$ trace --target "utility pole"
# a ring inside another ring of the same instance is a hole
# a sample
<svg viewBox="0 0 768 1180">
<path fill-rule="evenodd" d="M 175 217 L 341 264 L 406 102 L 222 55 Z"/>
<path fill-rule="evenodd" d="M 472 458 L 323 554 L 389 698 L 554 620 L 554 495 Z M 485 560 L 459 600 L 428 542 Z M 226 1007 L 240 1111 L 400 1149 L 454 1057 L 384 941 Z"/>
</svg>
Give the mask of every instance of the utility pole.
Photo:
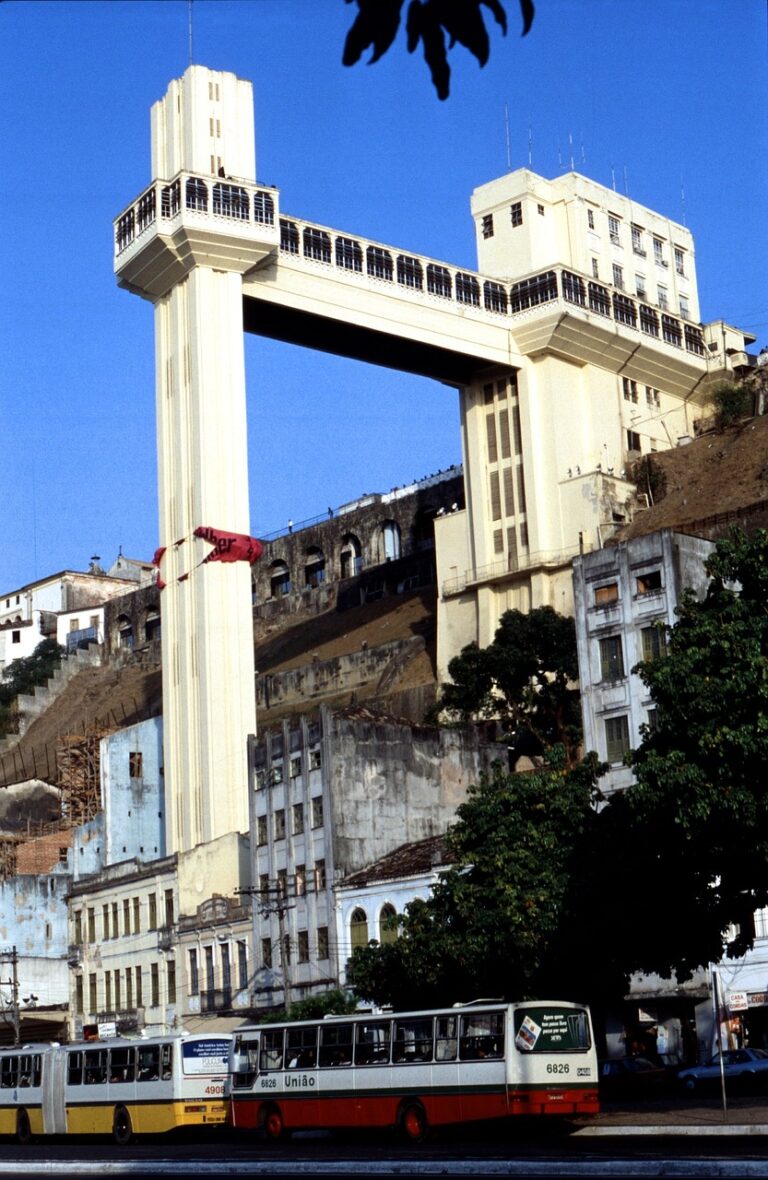
<svg viewBox="0 0 768 1180">
<path fill-rule="evenodd" d="M 3 948 L 0 952 L 0 961 L 6 962 L 10 959 L 12 975 L 9 980 L 0 980 L 0 986 L 8 986 L 11 990 L 11 999 L 10 1003 L 11 1019 L 14 1031 L 14 1045 L 18 1045 L 20 1041 L 20 1021 L 19 998 L 18 965 L 18 952 L 16 946 Z"/>
<path fill-rule="evenodd" d="M 287 1010 L 291 1002 L 291 992 L 289 948 L 286 926 L 286 916 L 289 910 L 295 907 L 295 902 L 289 901 L 287 881 L 273 880 L 265 890 L 257 887 L 241 888 L 237 892 L 255 897 L 262 917 L 276 916 L 278 920 L 280 951 L 280 961 L 283 977 L 284 1005 Z"/>
</svg>

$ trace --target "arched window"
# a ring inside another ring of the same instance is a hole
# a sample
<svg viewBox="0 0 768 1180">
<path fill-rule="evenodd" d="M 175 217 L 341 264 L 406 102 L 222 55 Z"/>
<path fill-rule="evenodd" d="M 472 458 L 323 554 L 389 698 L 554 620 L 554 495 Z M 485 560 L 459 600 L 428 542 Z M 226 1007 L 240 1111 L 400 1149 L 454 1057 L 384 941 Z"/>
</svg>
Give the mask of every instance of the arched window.
<svg viewBox="0 0 768 1180">
<path fill-rule="evenodd" d="M 325 557 L 321 549 L 317 547 L 311 547 L 306 551 L 305 570 L 305 585 L 314 588 L 318 587 L 325 579 Z"/>
<path fill-rule="evenodd" d="M 284 596 L 291 592 L 291 583 L 289 569 L 285 562 L 281 561 L 274 561 L 270 567 L 270 589 L 271 597 L 279 598 Z"/>
<path fill-rule="evenodd" d="M 352 952 L 357 947 L 363 947 L 367 946 L 369 940 L 367 915 L 364 909 L 357 907 L 352 913 L 350 920 L 350 932 L 351 946 Z"/>
<path fill-rule="evenodd" d="M 381 523 L 379 537 L 379 561 L 386 561 L 397 560 L 401 555 L 401 535 L 399 526 L 396 521 L 389 520 Z"/>
<path fill-rule="evenodd" d="M 191 177 L 186 180 L 186 189 L 185 196 L 187 208 L 204 212 L 207 211 L 208 201 L 208 190 L 206 184 L 199 178 Z"/>
<path fill-rule="evenodd" d="M 392 904 L 388 903 L 382 907 L 379 917 L 379 940 L 382 944 L 394 942 L 397 938 L 397 929 L 389 924 L 396 916 L 396 912 L 395 908 Z"/>
<path fill-rule="evenodd" d="M 121 648 L 133 649 L 134 644 L 133 626 L 131 619 L 125 615 L 120 615 L 117 621 L 118 643 Z"/>
<path fill-rule="evenodd" d="M 145 636 L 147 641 L 159 640 L 161 636 L 161 618 L 159 609 L 148 609 L 145 618 Z"/>
<path fill-rule="evenodd" d="M 344 579 L 354 576 L 362 570 L 361 542 L 354 534 L 346 534 L 342 539 L 342 546 L 340 552 L 340 577 Z"/>
</svg>

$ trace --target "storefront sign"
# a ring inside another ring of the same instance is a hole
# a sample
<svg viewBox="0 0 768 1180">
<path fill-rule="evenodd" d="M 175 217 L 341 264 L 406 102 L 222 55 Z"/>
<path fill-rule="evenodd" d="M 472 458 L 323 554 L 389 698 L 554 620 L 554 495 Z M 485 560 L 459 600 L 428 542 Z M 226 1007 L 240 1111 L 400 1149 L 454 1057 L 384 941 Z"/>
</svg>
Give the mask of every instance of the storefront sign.
<svg viewBox="0 0 768 1180">
<path fill-rule="evenodd" d="M 748 1007 L 747 993 L 742 991 L 733 991 L 728 993 L 728 997 L 727 1001 L 729 1010 L 732 1012 L 745 1011 Z"/>
</svg>

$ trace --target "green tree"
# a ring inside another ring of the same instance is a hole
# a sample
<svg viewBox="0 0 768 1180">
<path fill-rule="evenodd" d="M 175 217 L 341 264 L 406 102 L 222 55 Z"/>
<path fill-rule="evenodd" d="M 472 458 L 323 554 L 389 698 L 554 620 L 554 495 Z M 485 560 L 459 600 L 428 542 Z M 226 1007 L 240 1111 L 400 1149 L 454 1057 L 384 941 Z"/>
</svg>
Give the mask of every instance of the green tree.
<svg viewBox="0 0 768 1180">
<path fill-rule="evenodd" d="M 677 610 L 677 621 L 669 632 L 666 657 L 641 664 L 637 670 L 650 691 L 655 707 L 655 724 L 629 758 L 637 780 L 621 800 L 611 801 L 603 831 L 612 829 L 622 854 L 616 858 L 613 897 L 626 897 L 623 924 L 634 928 L 634 937 L 625 952 L 627 966 L 684 977 L 697 966 L 721 959 L 728 928 L 739 927 L 727 946 L 727 954 L 740 955 L 753 943 L 752 912 L 768 903 L 768 571 L 768 533 L 762 530 L 750 538 L 738 530 L 719 542 L 705 565 L 710 581 L 703 600 L 686 591 Z"/>
<path fill-rule="evenodd" d="M 578 690 L 573 686 L 579 677 L 574 622 L 546 605 L 524 614 L 516 609 L 502 615 L 493 642 L 482 650 L 475 644 L 468 645 L 447 666 L 452 681 L 442 684 L 437 716 L 464 724 L 478 718 L 498 718 L 505 727 L 515 756 L 523 753 L 541 755 L 558 743 L 564 747 L 568 766 L 575 764 L 581 734 Z"/>
<path fill-rule="evenodd" d="M 354 1012 L 357 1006 L 356 1000 L 339 988 L 309 996 L 305 999 L 290 1005 L 287 1010 L 283 1008 L 271 1011 L 260 1018 L 266 1023 L 278 1023 L 287 1020 L 293 1021 L 322 1019 L 325 1015 L 341 1015 Z"/>
<path fill-rule="evenodd" d="M 721 432 L 746 416 L 752 409 L 753 394 L 750 388 L 743 383 L 738 382 L 720 381 L 715 385 L 712 396 L 712 400 L 715 408 L 715 421 L 717 429 Z"/>
<path fill-rule="evenodd" d="M 66 652 L 54 639 L 46 639 L 36 646 L 31 656 L 12 661 L 0 682 L 0 734 L 8 733 L 13 723 L 13 703 L 19 695 L 31 693 L 35 688 L 50 679 Z"/>
<path fill-rule="evenodd" d="M 542 768 L 519 774 L 508 774 L 499 764 L 469 792 L 446 839 L 454 864 L 437 882 L 429 899 L 408 904 L 395 942 L 355 949 L 350 964 L 350 980 L 359 997 L 401 1008 L 446 1004 L 481 997 L 525 998 L 555 988 L 559 995 L 568 984 L 562 973 L 570 969 L 560 952 L 562 931 L 573 913 L 574 859 L 596 814 L 592 807 L 600 767 L 594 757 L 568 770 L 561 750 L 555 750 Z"/>
<path fill-rule="evenodd" d="M 449 96 L 450 70 L 447 57 L 446 36 L 451 49 L 458 42 L 470 51 L 482 67 L 486 64 L 490 51 L 490 41 L 482 9 L 487 6 L 505 35 L 507 28 L 506 10 L 499 0 L 410 0 L 407 10 L 406 29 L 408 52 L 413 53 L 420 43 L 438 96 L 442 100 Z M 342 64 L 349 66 L 356 64 L 367 49 L 372 48 L 369 64 L 376 62 L 391 48 L 399 29 L 404 0 L 356 0 L 358 12 L 346 38 Z M 528 33 L 534 18 L 534 0 L 518 0 L 523 22 L 523 35 Z"/>
</svg>

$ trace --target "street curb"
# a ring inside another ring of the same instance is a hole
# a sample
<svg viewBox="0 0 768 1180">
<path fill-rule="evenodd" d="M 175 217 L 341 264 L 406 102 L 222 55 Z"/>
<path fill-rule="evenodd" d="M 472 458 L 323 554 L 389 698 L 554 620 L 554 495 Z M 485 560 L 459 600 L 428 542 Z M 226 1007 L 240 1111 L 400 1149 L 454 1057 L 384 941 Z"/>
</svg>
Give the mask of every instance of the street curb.
<svg viewBox="0 0 768 1180">
<path fill-rule="evenodd" d="M 673 1124 L 639 1125 L 630 1124 L 599 1126 L 586 1126 L 572 1133 L 572 1137 L 654 1137 L 689 1136 L 718 1138 L 723 1137 L 756 1137 L 768 1135 L 768 1124 Z"/>
</svg>

